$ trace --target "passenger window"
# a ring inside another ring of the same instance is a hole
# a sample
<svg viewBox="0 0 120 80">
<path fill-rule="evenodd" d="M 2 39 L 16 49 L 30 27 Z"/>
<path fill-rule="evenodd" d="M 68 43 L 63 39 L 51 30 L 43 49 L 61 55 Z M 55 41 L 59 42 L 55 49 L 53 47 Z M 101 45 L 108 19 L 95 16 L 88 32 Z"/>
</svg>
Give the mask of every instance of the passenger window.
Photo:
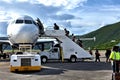
<svg viewBox="0 0 120 80">
<path fill-rule="evenodd" d="M 32 24 L 32 21 L 30 20 L 25 20 L 25 24 Z"/>
<path fill-rule="evenodd" d="M 24 23 L 23 22 L 23 20 L 16 20 L 16 24 Z"/>
</svg>

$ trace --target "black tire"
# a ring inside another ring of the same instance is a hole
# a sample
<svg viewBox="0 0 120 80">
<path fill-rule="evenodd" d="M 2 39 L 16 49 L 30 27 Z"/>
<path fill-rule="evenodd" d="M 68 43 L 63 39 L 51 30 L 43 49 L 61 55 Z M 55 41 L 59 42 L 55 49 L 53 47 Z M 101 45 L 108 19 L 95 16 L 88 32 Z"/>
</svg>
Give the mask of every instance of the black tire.
<svg viewBox="0 0 120 80">
<path fill-rule="evenodd" d="M 42 63 L 46 63 L 48 59 L 46 58 L 48 57 L 41 57 L 41 61 Z"/>
<path fill-rule="evenodd" d="M 77 59 L 75 56 L 71 56 L 70 60 L 72 63 L 76 62 L 76 58 Z"/>
</svg>

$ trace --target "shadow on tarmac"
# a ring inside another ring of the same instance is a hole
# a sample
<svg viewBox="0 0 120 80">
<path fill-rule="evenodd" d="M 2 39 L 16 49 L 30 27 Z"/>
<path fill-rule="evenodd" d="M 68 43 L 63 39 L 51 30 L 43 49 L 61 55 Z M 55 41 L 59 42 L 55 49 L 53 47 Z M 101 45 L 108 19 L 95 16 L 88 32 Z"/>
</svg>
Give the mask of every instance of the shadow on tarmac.
<svg viewBox="0 0 120 80">
<path fill-rule="evenodd" d="M 71 63 L 65 62 L 64 63 L 58 62 L 51 62 L 44 64 L 41 65 L 43 66 L 42 70 L 41 70 L 37 72 L 20 72 L 16 73 L 18 74 L 29 75 L 27 74 L 32 75 L 53 75 L 62 74 L 67 71 L 70 70 L 85 71 L 95 71 L 104 70 L 102 71 L 107 70 L 111 70 L 111 64 L 110 63 L 100 62 L 95 62 L 91 61 L 79 62 L 79 61 L 75 63 Z"/>
<path fill-rule="evenodd" d="M 43 68 L 39 71 L 30 71 L 18 72 L 13 72 L 13 73 L 25 75 L 55 75 L 65 73 L 63 72 L 67 70 L 56 69 L 44 68 Z"/>
<path fill-rule="evenodd" d="M 32 75 L 51 75 L 62 74 L 67 71 L 70 70 L 85 71 L 92 71 L 107 70 L 112 70 L 111 65 L 111 63 L 101 62 L 87 61 L 85 61 L 81 62 L 83 61 L 78 61 L 74 63 L 69 62 L 67 61 L 63 62 L 59 61 L 49 61 L 48 63 L 42 64 L 43 68 L 39 71 L 29 72 L 17 72 L 17 74 L 29 75 L 27 74 Z M 9 62 L 9 59 L 5 59 L 7 60 L 0 60 L 0 62 Z"/>
<path fill-rule="evenodd" d="M 87 61 L 81 62 L 79 61 L 75 63 L 70 63 L 66 62 L 62 63 L 56 63 L 50 62 L 42 65 L 46 66 L 56 68 L 68 70 L 79 70 L 83 71 L 81 70 L 86 71 L 91 71 L 104 70 L 111 70 L 111 63 L 101 62 Z"/>
</svg>

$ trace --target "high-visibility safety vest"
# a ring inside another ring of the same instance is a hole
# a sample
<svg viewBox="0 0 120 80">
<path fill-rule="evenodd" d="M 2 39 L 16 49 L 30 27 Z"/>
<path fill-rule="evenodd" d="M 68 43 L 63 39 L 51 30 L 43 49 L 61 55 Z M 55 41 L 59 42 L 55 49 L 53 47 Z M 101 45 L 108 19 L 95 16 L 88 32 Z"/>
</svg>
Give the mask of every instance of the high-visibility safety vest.
<svg viewBox="0 0 120 80">
<path fill-rule="evenodd" d="M 120 60 L 120 52 L 118 52 L 112 51 L 109 58 L 115 60 Z"/>
</svg>

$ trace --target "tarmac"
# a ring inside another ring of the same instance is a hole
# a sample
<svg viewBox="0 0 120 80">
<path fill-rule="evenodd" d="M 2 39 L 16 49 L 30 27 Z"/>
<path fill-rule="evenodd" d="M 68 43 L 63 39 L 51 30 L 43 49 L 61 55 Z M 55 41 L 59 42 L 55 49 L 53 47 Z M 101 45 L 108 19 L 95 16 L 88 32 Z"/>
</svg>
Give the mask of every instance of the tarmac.
<svg viewBox="0 0 120 80">
<path fill-rule="evenodd" d="M 48 63 L 44 64 L 42 64 L 42 70 L 35 72 L 20 72 L 16 73 L 10 72 L 9 68 L 10 66 L 9 60 L 5 61 L 7 60 L 0 60 L 0 80 L 23 80 L 21 79 L 28 80 L 111 80 L 112 72 L 111 64 L 110 63 L 106 63 L 105 61 L 105 57 L 102 57 L 101 55 L 101 62 L 94 62 L 94 60 L 87 60 L 83 62 L 79 61 L 78 61 L 75 63 L 71 63 L 66 61 L 62 63 L 63 62 L 57 61 L 49 61 Z"/>
</svg>

